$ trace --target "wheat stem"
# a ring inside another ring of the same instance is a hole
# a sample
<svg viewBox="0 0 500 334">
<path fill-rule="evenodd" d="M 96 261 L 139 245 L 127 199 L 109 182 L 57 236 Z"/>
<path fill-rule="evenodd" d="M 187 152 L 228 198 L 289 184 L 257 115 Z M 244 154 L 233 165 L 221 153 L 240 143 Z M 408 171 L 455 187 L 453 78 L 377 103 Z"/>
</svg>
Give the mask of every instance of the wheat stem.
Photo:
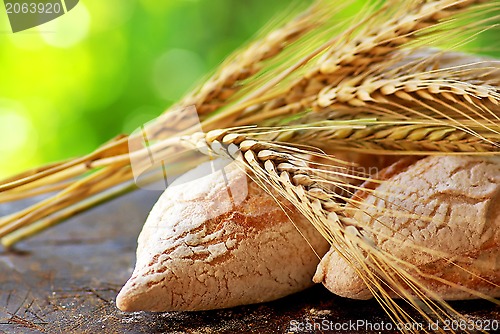
<svg viewBox="0 0 500 334">
<path fill-rule="evenodd" d="M 96 206 L 107 202 L 138 188 L 134 182 L 128 182 L 117 187 L 109 189 L 93 197 L 91 197 L 86 200 L 79 200 L 76 204 L 58 212 L 54 215 L 44 219 L 36 220 L 32 223 L 27 224 L 4 236 L 0 239 L 3 246 L 8 249 L 17 243 L 30 237 L 34 236 L 43 231 L 58 224 L 62 221 Z"/>
</svg>

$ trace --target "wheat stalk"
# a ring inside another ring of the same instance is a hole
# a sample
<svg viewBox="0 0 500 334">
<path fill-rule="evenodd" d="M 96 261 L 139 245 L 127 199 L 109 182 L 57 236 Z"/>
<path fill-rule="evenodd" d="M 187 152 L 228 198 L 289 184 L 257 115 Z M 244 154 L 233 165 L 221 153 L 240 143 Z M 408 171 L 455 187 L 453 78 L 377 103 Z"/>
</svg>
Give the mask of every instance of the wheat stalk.
<svg viewBox="0 0 500 334">
<path fill-rule="evenodd" d="M 398 87 L 395 83 L 399 79 L 404 83 L 393 94 L 408 94 L 405 89 L 422 78 L 417 74 L 423 71 L 423 65 L 417 65 L 430 52 L 398 50 L 408 39 L 415 40 L 419 35 L 432 36 L 437 32 L 426 28 L 442 25 L 442 19 L 461 13 L 484 1 L 409 1 L 397 10 L 390 10 L 391 2 L 378 11 L 361 14 L 359 22 L 340 35 L 321 44 L 321 37 L 330 29 L 315 31 L 330 17 L 332 2 L 320 1 L 307 12 L 280 29 L 236 55 L 227 69 L 223 67 L 208 83 L 184 100 L 199 106 L 217 100 L 217 104 L 229 102 L 234 90 L 241 87 L 239 78 L 248 81 L 249 75 L 261 67 L 266 59 L 279 58 L 285 44 L 290 42 L 291 51 L 302 35 L 310 31 L 312 35 L 303 41 L 319 46 L 292 66 L 283 74 L 269 73 L 277 78 L 249 92 L 241 103 L 237 101 L 221 112 L 207 114 L 200 126 L 205 130 L 231 125 L 275 123 L 276 117 L 283 122 L 283 117 L 301 111 L 312 109 L 328 90 L 332 90 L 335 82 L 344 87 L 354 80 L 361 80 L 361 91 L 385 75 L 395 75 L 392 84 L 376 85 L 381 93 L 389 93 L 387 86 Z M 129 154 L 147 158 L 148 149 L 130 152 L 128 144 L 141 141 L 141 134 L 128 137 L 118 137 L 87 156 L 23 173 L 0 183 L 0 202 L 56 190 L 65 186 L 59 194 L 18 213 L 0 220 L 1 236 L 78 203 L 132 178 L 129 163 Z M 466 143 L 461 136 L 447 136 L 445 141 L 429 143 L 429 138 L 419 140 L 420 148 L 427 143 L 426 150 L 453 151 L 482 151 L 491 149 L 490 145 L 496 143 L 496 129 L 491 123 L 498 118 L 497 109 L 491 108 L 486 119 L 476 112 L 480 103 L 472 98 L 465 97 L 461 104 L 474 110 L 467 122 L 451 117 L 431 117 L 436 124 L 446 128 L 455 128 L 454 133 L 466 129 Z M 487 96 L 490 101 L 498 101 L 495 89 L 498 79 L 495 62 L 463 68 L 453 62 L 463 63 L 461 56 L 434 52 L 425 63 L 425 75 L 445 75 L 448 71 L 454 75 L 454 86 L 468 84 L 475 85 L 470 96 Z M 181 133 L 189 134 L 200 129 L 194 126 L 185 109 L 175 108 L 145 128 L 154 140 L 162 140 Z M 399 119 L 412 120 L 416 115 L 429 116 L 420 109 L 405 105 L 370 105 L 369 109 L 356 107 L 353 98 L 346 111 L 352 119 L 367 114 L 382 115 L 393 121 Z M 407 137 L 393 142 L 374 137 L 366 137 L 357 142 L 346 140 L 340 146 L 356 147 L 362 151 L 375 145 L 389 153 L 415 146 L 416 139 L 410 144 Z M 441 108 L 455 104 L 455 100 L 446 97 L 447 92 L 439 91 L 433 99 L 439 102 Z M 418 91 L 420 95 L 412 97 L 412 102 L 421 103 L 426 96 L 421 92 L 435 93 L 435 85 L 422 83 L 427 88 Z M 255 95 L 278 83 L 277 79 L 284 81 L 278 85 L 279 93 L 275 97 Z M 92 175 L 76 181 L 72 178 L 97 170 L 100 175 L 115 175 L 104 182 Z M 371 57 L 372 61 L 365 67 L 357 63 L 356 59 L 367 59 Z M 335 59 L 342 66 L 332 70 L 330 59 Z M 310 144 L 308 136 L 304 135 L 302 144 Z M 229 86 L 232 94 L 221 93 Z M 321 55 L 318 65 L 310 64 Z M 208 93 L 208 87 L 214 87 L 214 94 Z M 308 123 L 306 116 L 297 122 Z M 486 8 L 494 9 L 498 7 L 493 3 Z M 479 125 L 483 125 L 484 131 L 475 130 Z M 387 16 L 396 14 L 393 19 L 387 21 Z M 256 58 L 252 67 L 251 54 Z M 367 43 L 362 36 L 370 36 Z M 356 133 L 367 133 L 357 128 Z M 473 140 L 473 135 L 484 141 Z M 369 97 L 373 99 L 376 94 L 372 93 Z M 303 47 L 299 42 L 295 47 Z"/>
<path fill-rule="evenodd" d="M 199 88 L 181 100 L 178 105 L 182 107 L 194 105 L 200 115 L 205 115 L 219 109 L 228 103 L 228 100 L 244 87 L 242 82 L 257 74 L 262 70 L 264 66 L 263 62 L 277 56 L 290 44 L 314 28 L 320 26 L 329 14 L 326 13 L 318 3 L 307 11 L 282 27 L 257 40 L 245 49 L 228 58 L 220 69 Z"/>
<path fill-rule="evenodd" d="M 406 69 L 415 67 L 410 64 L 388 71 L 364 77 L 356 77 L 335 87 L 325 88 L 318 96 L 318 100 L 312 105 L 316 110 L 329 107 L 335 109 L 336 105 L 348 104 L 353 107 L 367 109 L 371 108 L 392 115 L 399 110 L 405 110 L 414 113 L 416 117 L 425 117 L 430 121 L 442 120 L 463 127 L 463 122 L 460 118 L 480 124 L 478 120 L 484 120 L 483 126 L 489 131 L 496 132 L 493 128 L 499 120 L 500 104 L 500 93 L 498 89 L 498 82 L 500 78 L 500 63 L 490 62 L 488 67 L 482 67 L 476 66 L 471 68 L 466 66 L 408 73 Z M 425 61 L 421 66 L 427 67 Z M 471 133 L 477 133 L 468 128 Z"/>
<path fill-rule="evenodd" d="M 199 130 L 197 127 L 193 128 L 193 123 L 187 109 L 181 106 L 193 104 L 206 111 L 212 107 L 202 108 L 203 105 L 217 104 L 221 107 L 236 91 L 245 86 L 240 83 L 256 74 L 266 61 L 278 56 L 287 47 L 313 28 L 318 28 L 331 15 L 331 11 L 325 11 L 326 8 L 331 9 L 330 5 L 317 2 L 307 12 L 300 15 L 282 28 L 273 31 L 247 48 L 237 52 L 229 62 L 230 66 L 223 66 L 206 84 L 184 99 L 184 102 L 172 108 L 153 123 L 148 125 L 146 131 L 152 135 L 151 140 L 163 139 L 186 131 L 187 133 Z M 52 164 L 23 173 L 7 179 L 0 182 L 0 201 L 6 201 L 14 198 L 18 199 L 55 190 L 60 187 L 46 187 L 47 184 L 55 184 L 103 167 L 109 175 L 120 175 L 121 177 L 108 182 L 103 189 L 110 188 L 131 179 L 131 172 L 127 171 L 129 163 L 129 143 L 139 141 L 143 138 L 139 135 L 134 137 L 120 136 L 90 154 L 77 159 Z M 95 193 L 85 190 L 94 188 L 95 181 L 91 176 L 78 181 L 70 181 L 64 191 L 64 195 L 75 200 L 66 202 L 60 209 L 90 197 Z M 217 122 L 206 121 L 201 123 L 203 129 L 209 130 L 217 127 Z M 57 196 L 42 204 L 53 206 L 61 202 Z M 12 222 L 13 216 L 0 220 L 0 228 Z M 107 165 L 100 163 L 98 168 L 96 161 L 108 161 Z M 38 209 L 34 206 L 23 213 Z M 23 226 L 35 220 L 25 220 Z M 36 215 L 37 219 L 44 217 Z"/>
<path fill-rule="evenodd" d="M 251 114 L 242 119 L 239 124 L 250 121 L 257 122 L 270 116 L 277 117 L 287 114 L 301 112 L 309 108 L 317 112 L 344 109 L 349 109 L 354 117 L 360 112 L 364 112 L 369 108 L 377 114 L 400 118 L 409 113 L 414 117 L 425 117 L 432 121 L 442 119 L 452 123 L 454 117 L 489 120 L 498 120 L 499 100 L 498 86 L 500 79 L 500 62 L 492 60 L 475 59 L 451 52 L 444 52 L 425 48 L 413 50 L 412 52 L 404 51 L 393 52 L 383 63 L 376 63 L 364 72 L 344 78 L 338 83 L 323 85 L 318 93 L 275 108 L 270 104 L 266 114 Z"/>
<path fill-rule="evenodd" d="M 352 150 L 360 153 L 375 154 L 431 155 L 437 153 L 464 153 L 486 155 L 491 154 L 496 155 L 500 154 L 498 148 L 500 144 L 500 135 L 495 132 L 487 131 L 476 124 L 466 126 L 468 120 L 457 120 L 462 127 L 444 126 L 438 123 L 432 124 L 425 120 L 415 120 L 409 121 L 384 121 L 374 120 L 363 125 L 362 120 L 358 121 L 359 127 L 349 126 L 342 128 L 334 126 L 328 126 L 328 121 L 306 124 L 297 129 L 281 129 L 280 134 L 276 137 L 276 141 L 296 143 L 305 143 L 328 151 L 337 150 Z M 465 128 L 472 129 L 476 135 L 468 133 Z M 496 125 L 493 130 L 499 131 L 500 127 Z"/>
<path fill-rule="evenodd" d="M 484 5 L 479 5 L 489 1 L 452 0 L 444 1 L 437 0 L 428 2 L 420 1 L 408 1 L 396 4 L 390 2 L 374 14 L 368 16 L 359 22 L 353 22 L 351 28 L 324 44 L 325 50 L 316 64 L 299 64 L 305 67 L 312 67 L 279 94 L 261 105 L 250 109 L 251 114 L 264 112 L 288 107 L 293 104 L 295 110 L 301 110 L 300 105 L 307 107 L 311 98 L 318 94 L 326 86 L 336 86 L 347 78 L 356 78 L 366 72 L 370 72 L 369 67 L 378 67 L 390 60 L 392 54 L 411 42 L 420 39 L 424 36 L 439 36 L 440 30 L 435 28 L 443 25 L 443 21 L 462 13 L 474 13 L 471 9 L 475 6 L 478 12 L 482 10 L 491 11 L 499 8 L 499 4 L 491 3 Z M 478 24 L 472 24 L 468 30 L 476 30 Z"/>
<path fill-rule="evenodd" d="M 295 205 L 332 244 L 335 249 L 352 265 L 393 320 L 407 322 L 414 319 L 389 298 L 391 293 L 403 298 L 429 321 L 429 316 L 423 309 L 441 318 L 459 315 L 420 282 L 419 277 L 426 277 L 417 268 L 377 248 L 366 236 L 370 229 L 351 219 L 346 204 L 356 208 L 361 204 L 351 197 L 356 190 L 376 192 L 359 186 L 359 181 L 369 179 L 369 175 L 347 172 L 346 164 L 323 154 L 320 149 L 354 150 L 365 153 L 404 154 L 499 154 L 500 74 L 499 62 L 453 52 L 428 49 L 452 37 L 461 44 L 498 20 L 499 3 L 495 1 L 469 0 L 389 1 L 380 7 L 381 1 L 371 2 L 353 21 L 335 22 L 335 1 L 319 0 L 303 14 L 235 54 L 205 83 L 135 135 L 118 137 L 86 156 L 35 169 L 0 182 L 0 202 L 55 191 L 59 193 L 21 211 L 0 219 L 0 236 L 4 245 L 9 246 L 75 214 L 135 188 L 130 158 L 138 159 L 141 166 L 147 166 L 151 153 L 175 163 L 181 173 L 200 160 L 192 159 L 187 147 L 204 148 L 211 155 L 236 157 L 262 187 L 272 188 Z M 313 164 L 303 158 L 305 153 L 325 158 L 338 168 L 333 172 L 318 163 Z M 197 107 L 198 117 L 193 121 L 188 105 Z M 149 134 L 150 145 L 142 145 L 144 132 Z M 395 211 L 386 213 L 396 216 L 415 214 Z M 234 127 L 209 133 L 197 132 Z M 344 31 L 334 34 L 344 26 Z"/>
<path fill-rule="evenodd" d="M 371 29 L 380 29 L 375 23 L 387 17 L 387 6 L 361 21 L 367 26 L 358 37 L 351 40 L 350 35 L 352 29 L 321 46 L 318 51 L 314 50 L 313 55 L 333 46 L 346 54 L 353 54 L 357 57 L 369 51 L 369 44 L 373 50 L 377 50 L 377 54 L 389 46 L 395 50 L 402 44 L 397 43 L 387 35 L 391 29 L 397 34 L 414 37 L 423 24 L 427 27 L 438 24 L 443 17 L 441 12 L 446 10 L 446 17 L 463 12 L 469 7 L 475 5 L 479 1 L 432 1 L 433 5 L 409 2 L 409 5 L 416 14 L 408 28 L 404 23 L 405 11 L 398 12 L 401 17 L 399 21 L 395 19 L 390 21 L 384 25 L 385 33 L 373 39 L 371 43 L 359 44 L 359 39 L 365 34 L 372 35 Z M 221 91 L 222 87 L 239 86 L 235 78 L 241 77 L 241 73 L 255 73 L 246 69 L 251 63 L 249 55 L 255 55 L 255 62 L 260 63 L 272 55 L 276 57 L 282 49 L 283 43 L 293 41 L 298 35 L 303 34 L 321 22 L 325 21 L 323 12 L 327 12 L 332 8 L 321 7 L 325 4 L 321 2 L 311 9 L 307 14 L 300 16 L 290 24 L 263 39 L 268 43 L 256 43 L 240 54 L 232 59 L 244 59 L 241 63 L 232 60 L 229 70 L 224 68 L 196 93 L 189 96 L 186 101 L 199 106 L 205 101 L 210 102 L 209 97 L 217 94 L 207 93 L 208 87 L 215 87 L 213 91 Z M 35 175 L 26 177 L 22 175 L 11 182 L 5 182 L 0 185 L 0 192 L 24 185 L 78 165 L 80 173 L 91 168 L 84 168 L 95 160 L 104 157 L 110 157 L 127 153 L 127 138 L 120 138 L 114 142 L 83 158 L 55 166 Z M 280 116 L 284 112 L 297 111 L 305 108 L 315 101 L 315 96 L 308 97 L 307 103 L 301 102 L 299 108 L 295 105 L 301 98 L 302 92 L 316 94 L 328 84 L 333 84 L 331 79 L 319 78 L 313 79 L 315 73 L 322 73 L 322 62 L 316 68 L 303 75 L 285 90 L 286 99 L 280 98 L 269 101 L 266 108 L 275 105 L 277 100 L 284 100 L 279 103 L 281 109 Z M 190 127 L 183 120 L 183 109 L 174 108 L 171 112 L 165 114 L 163 118 L 150 126 L 154 139 L 166 138 Z M 245 121 L 238 114 L 252 108 L 257 111 L 261 101 L 268 97 L 256 99 L 205 120 L 202 124 L 203 130 L 208 130 L 229 125 L 231 121 L 238 125 Z M 307 57 L 292 67 L 302 66 L 310 61 L 313 57 Z M 274 115 L 263 110 L 261 117 L 265 119 Z M 341 77 L 345 77 L 353 72 L 351 70 L 341 71 Z M 309 81 L 313 82 L 304 89 L 300 88 Z M 349 62 L 341 61 L 348 68 L 352 67 Z M 246 119 L 246 124 L 252 124 L 253 120 Z M 325 56 L 332 50 L 326 52 L 322 59 L 331 59 Z M 217 104 L 223 102 L 219 96 Z M 199 101 L 192 100 L 198 95 Z M 276 50 L 271 53 L 264 50 Z M 377 57 L 372 63 L 377 64 Z M 232 94 L 221 94 L 228 97 Z M 330 74 L 331 70 L 324 73 Z M 360 71 L 354 74 L 359 75 Z"/>
</svg>

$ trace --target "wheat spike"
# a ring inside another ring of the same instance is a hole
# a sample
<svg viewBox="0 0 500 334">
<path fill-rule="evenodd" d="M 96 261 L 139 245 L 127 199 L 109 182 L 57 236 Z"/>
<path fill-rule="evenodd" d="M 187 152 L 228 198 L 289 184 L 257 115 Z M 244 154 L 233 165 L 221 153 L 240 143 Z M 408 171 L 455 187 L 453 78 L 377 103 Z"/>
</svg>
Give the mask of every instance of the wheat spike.
<svg viewBox="0 0 500 334">
<path fill-rule="evenodd" d="M 324 155 L 320 150 L 347 150 L 368 153 L 429 155 L 434 154 L 469 154 L 498 155 L 500 139 L 500 62 L 449 51 L 466 43 L 477 34 L 499 22 L 499 1 L 473 0 L 437 0 L 371 1 L 353 21 L 336 20 L 336 1 L 318 0 L 308 11 L 230 57 L 212 77 L 144 129 L 150 135 L 148 147 L 141 146 L 142 133 L 118 137 L 86 156 L 35 169 L 0 182 L 0 203 L 54 191 L 59 192 L 21 211 L 0 219 L 0 236 L 4 245 L 9 246 L 72 215 L 135 188 L 130 159 L 137 158 L 146 167 L 151 152 L 176 164 L 179 174 L 204 158 L 193 159 L 188 148 L 203 148 L 213 156 L 223 155 L 235 158 L 261 186 L 273 189 L 296 206 L 332 244 L 339 254 L 351 264 L 395 323 L 415 320 L 390 298 L 390 294 L 400 296 L 430 321 L 432 314 L 440 319 L 460 316 L 421 283 L 420 277 L 426 277 L 417 268 L 377 248 L 366 235 L 371 229 L 353 220 L 345 206 L 349 204 L 356 209 L 361 204 L 351 197 L 358 189 L 376 194 L 376 190 L 364 189 L 358 183 L 371 177 L 362 173 L 348 174 L 346 163 Z M 307 154 L 325 158 L 337 168 L 333 172 L 320 163 L 312 164 L 303 157 Z M 199 126 L 195 125 L 186 106 L 197 107 Z M 394 210 L 386 214 L 397 216 L 417 214 Z M 129 149 L 129 143 L 139 144 L 137 149 Z M 436 46 L 446 46 L 445 51 L 431 48 Z"/>
<path fill-rule="evenodd" d="M 263 67 L 263 62 L 277 56 L 280 53 L 289 45 L 312 29 L 321 25 L 327 15 L 324 11 L 318 12 L 319 6 L 315 5 L 306 12 L 296 18 L 281 28 L 273 31 L 262 38 L 257 40 L 245 49 L 228 58 L 218 71 L 199 88 L 184 98 L 179 102 L 179 106 L 189 106 L 193 105 L 197 108 L 198 114 L 203 115 L 212 112 L 224 106 L 231 97 L 240 89 L 245 87 L 242 82 L 261 71 Z"/>
<path fill-rule="evenodd" d="M 237 125 L 254 124 L 255 118 L 246 118 L 246 110 L 252 110 L 252 114 L 258 113 L 261 122 L 273 117 L 308 109 L 314 102 L 318 93 L 327 86 L 339 81 L 339 73 L 329 74 L 327 79 L 322 73 L 318 79 L 314 75 L 321 72 L 322 61 L 327 58 L 323 57 L 316 68 L 304 74 L 284 90 L 285 95 L 271 100 L 265 103 L 266 110 L 260 110 L 261 100 L 265 101 L 268 97 L 260 97 L 222 113 L 209 118 L 201 124 L 205 131 L 216 128 Z M 280 55 L 276 52 L 266 53 L 266 49 L 281 50 L 280 45 L 286 41 L 290 42 L 324 20 L 331 8 L 326 1 L 314 5 L 311 10 L 271 36 L 282 36 L 264 39 L 271 44 L 257 43 L 239 55 L 255 54 L 257 58 L 255 62 L 260 63 L 263 59 Z M 54 166 L 34 175 L 27 176 L 21 175 L 0 185 L 0 191 L 4 191 L 30 183 L 79 165 L 79 173 L 89 170 L 88 166 L 92 161 L 124 154 L 128 151 L 127 138 L 119 138 L 113 142 L 99 149 L 92 154 L 82 158 Z M 482 1 L 433 1 L 429 4 L 409 1 L 403 7 L 413 8 L 412 11 L 418 14 L 409 26 L 418 30 L 418 24 L 423 24 L 429 27 L 440 22 L 444 18 L 463 12 Z M 187 129 L 187 133 L 197 130 L 189 130 L 189 122 L 184 121 L 184 114 L 182 109 L 175 108 L 149 127 L 155 139 L 162 139 Z M 325 55 L 335 49 L 342 53 L 359 56 L 363 54 L 360 50 L 368 51 L 368 44 L 363 43 L 351 48 L 359 42 L 350 37 L 352 29 L 326 43 L 312 53 L 317 55 L 326 49 L 331 48 Z M 236 55 L 233 59 L 244 59 L 241 63 L 231 62 L 230 70 L 221 70 L 219 75 L 215 75 L 207 86 L 220 87 L 233 86 L 237 83 L 229 79 L 239 77 L 240 73 L 254 73 L 245 70 L 249 65 L 250 58 Z M 417 32 L 404 25 L 404 29 L 399 29 L 407 14 L 406 9 L 398 11 L 399 19 L 390 20 L 383 25 L 387 31 L 394 30 L 393 34 L 415 37 Z M 380 29 L 374 22 L 382 22 L 387 18 L 390 4 L 374 14 L 368 16 L 359 24 L 368 26 L 357 36 L 370 35 L 370 29 Z M 388 34 L 377 36 L 372 40 L 371 48 L 381 50 L 389 45 L 396 51 L 400 44 L 388 39 Z M 207 88 L 202 88 L 199 92 L 191 95 L 186 99 L 200 107 L 208 97 L 216 94 L 206 93 Z M 362 71 L 340 70 L 340 77 L 344 78 L 350 74 L 359 76 Z M 304 65 L 314 58 L 309 56 L 299 62 L 295 67 Z M 372 63 L 376 65 L 378 60 L 383 60 L 383 58 L 373 59 Z M 273 112 L 267 112 L 274 107 L 279 108 Z M 197 96 L 201 100 L 197 102 L 192 99 Z M 217 103 L 223 103 L 220 96 Z M 121 168 L 115 164 L 112 169 Z M 350 68 L 348 63 L 340 62 Z M 229 97 L 230 94 L 221 94 Z M 114 162 L 113 158 L 108 161 Z"/>
<path fill-rule="evenodd" d="M 337 252 L 353 266 L 385 309 L 394 316 L 393 321 L 416 321 L 389 297 L 388 291 L 403 298 L 428 321 L 433 321 L 428 313 L 442 321 L 446 319 L 454 319 L 462 317 L 453 308 L 422 284 L 415 273 L 418 269 L 414 266 L 394 257 L 378 248 L 367 236 L 366 232 L 370 232 L 370 227 L 351 219 L 337 193 L 330 191 L 328 178 L 322 178 L 317 171 L 311 170 L 296 148 L 263 140 L 259 140 L 225 130 L 217 130 L 206 134 L 202 133 L 183 138 L 183 142 L 194 147 L 207 146 L 213 155 L 234 158 L 253 174 L 253 179 L 264 187 L 270 187 L 297 207 L 331 243 Z M 417 303 L 414 296 L 423 301 L 427 310 Z M 438 280 L 438 277 L 426 277 Z M 419 245 L 412 246 L 419 250 Z M 406 288 L 411 289 L 412 296 Z"/>
<path fill-rule="evenodd" d="M 167 138 L 185 131 L 189 133 L 200 129 L 189 130 L 193 124 L 190 115 L 182 105 L 194 104 L 205 113 L 215 105 L 222 106 L 239 89 L 246 86 L 241 84 L 242 80 L 247 80 L 258 72 L 264 62 L 280 55 L 283 50 L 313 28 L 318 28 L 332 13 L 330 4 L 319 1 L 306 12 L 300 15 L 283 27 L 273 31 L 266 36 L 243 50 L 235 53 L 225 65 L 202 87 L 186 97 L 183 102 L 171 108 L 153 123 L 147 125 L 147 130 L 152 136 L 151 140 L 158 140 Z M 97 168 L 105 168 L 109 174 L 117 174 L 123 177 L 107 183 L 107 187 L 112 187 L 131 179 L 131 174 L 128 170 L 129 141 L 141 141 L 141 137 L 120 136 L 88 155 L 75 159 L 49 165 L 26 172 L 4 180 L 0 181 L 0 201 L 6 201 L 12 198 L 21 198 L 32 195 L 44 193 L 56 188 L 45 187 L 46 184 L 61 182 L 78 175 L 82 175 Z M 70 182 L 64 194 L 70 197 L 74 197 L 74 201 L 66 202 L 66 206 L 90 197 L 93 193 L 84 190 L 94 188 L 95 181 L 90 177 L 76 182 Z M 217 123 L 202 122 L 203 129 L 207 130 L 218 128 Z M 0 222 L 0 227 L 8 223 L 9 219 L 3 218 Z M 51 202 L 45 202 L 48 206 L 60 201 L 54 197 Z"/>
<path fill-rule="evenodd" d="M 485 131 L 482 127 L 475 124 L 467 127 L 472 129 L 478 135 L 473 135 L 464 130 L 467 120 L 459 120 L 462 128 L 430 123 L 426 120 L 398 121 L 387 121 L 379 120 L 367 121 L 364 125 L 361 118 L 357 126 L 348 126 L 341 128 L 337 126 L 328 126 L 328 121 L 324 121 L 300 126 L 297 130 L 291 129 L 281 133 L 276 137 L 276 141 L 296 143 L 303 143 L 330 151 L 334 150 L 352 150 L 362 153 L 373 154 L 377 153 L 381 154 L 430 155 L 436 153 L 463 153 L 487 155 L 500 155 L 498 148 L 500 144 L 500 135 L 489 131 Z M 494 128 L 497 132 L 500 128 L 497 124 Z"/>
<path fill-rule="evenodd" d="M 300 105 L 307 107 L 310 99 L 317 94 L 327 86 L 336 86 L 347 78 L 362 76 L 364 72 L 370 72 L 369 67 L 379 67 L 391 59 L 392 53 L 396 52 L 406 45 L 425 36 L 434 36 L 447 33 L 434 28 L 443 25 L 443 21 L 449 20 L 456 15 L 470 12 L 475 6 L 479 12 L 482 7 L 477 5 L 487 2 L 485 10 L 499 9 L 499 5 L 488 1 L 451 0 L 445 1 L 409 1 L 396 5 L 390 2 L 373 14 L 368 16 L 359 22 L 353 22 L 351 28 L 324 44 L 324 51 L 316 64 L 307 63 L 300 65 L 310 68 L 299 78 L 294 81 L 276 97 L 257 107 L 250 109 L 251 113 L 262 113 L 291 105 L 300 110 Z"/>
<path fill-rule="evenodd" d="M 280 106 L 276 108 L 271 104 L 267 106 L 266 113 L 252 114 L 241 120 L 240 124 L 250 121 L 257 122 L 265 118 L 277 117 L 310 109 L 319 112 L 334 110 L 350 110 L 353 118 L 369 109 L 373 114 L 386 115 L 396 118 L 425 117 L 432 121 L 439 119 L 448 122 L 453 122 L 453 117 L 486 120 L 491 122 L 498 121 L 499 101 L 500 63 L 494 60 L 480 59 L 455 53 L 424 48 L 409 51 L 399 51 L 392 53 L 383 63 L 375 63 L 372 68 L 352 76 L 347 77 L 335 84 L 324 85 L 317 95 L 309 96 L 298 101 Z"/>
</svg>

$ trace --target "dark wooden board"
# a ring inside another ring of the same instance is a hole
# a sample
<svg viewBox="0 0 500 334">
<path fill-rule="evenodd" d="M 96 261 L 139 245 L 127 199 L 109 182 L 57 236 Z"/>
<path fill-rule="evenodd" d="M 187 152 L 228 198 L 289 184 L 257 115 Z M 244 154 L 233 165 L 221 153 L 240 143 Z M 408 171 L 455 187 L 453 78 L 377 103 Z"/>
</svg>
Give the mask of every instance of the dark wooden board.
<svg viewBox="0 0 500 334">
<path fill-rule="evenodd" d="M 126 313 L 120 311 L 115 307 L 114 300 L 120 288 L 132 272 L 135 259 L 136 239 L 149 210 L 160 193 L 140 190 L 85 213 L 18 245 L 15 252 L 0 252 L 0 333 L 284 333 L 288 332 L 313 333 L 340 332 L 334 329 L 343 326 L 346 330 L 341 333 L 366 332 L 371 328 L 375 333 L 378 325 L 388 329 L 390 320 L 375 301 L 355 301 L 336 297 L 320 286 L 274 302 L 206 312 Z M 474 320 L 500 321 L 500 307 L 484 301 L 452 303 L 456 308 Z M 0 214 L 4 215 L 27 204 L 24 202 L 0 205 Z M 316 330 L 306 330 L 316 322 Z M 384 334 L 395 330 L 383 330 Z"/>
</svg>

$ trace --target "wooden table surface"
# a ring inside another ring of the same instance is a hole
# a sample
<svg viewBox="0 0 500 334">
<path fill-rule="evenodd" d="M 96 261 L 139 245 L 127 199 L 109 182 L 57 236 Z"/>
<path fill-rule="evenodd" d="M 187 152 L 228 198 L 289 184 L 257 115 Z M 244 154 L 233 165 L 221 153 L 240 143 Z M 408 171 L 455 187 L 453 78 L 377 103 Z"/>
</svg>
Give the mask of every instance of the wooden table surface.
<svg viewBox="0 0 500 334">
<path fill-rule="evenodd" d="M 119 290 L 132 272 L 135 259 L 136 239 L 149 210 L 160 194 L 156 192 L 139 190 L 85 213 L 18 245 L 15 252 L 0 251 L 0 333 L 285 333 L 289 332 L 312 333 L 340 332 L 334 329 L 344 327 L 343 333 L 365 332 L 378 326 L 382 329 L 389 329 L 389 319 L 374 301 L 356 301 L 340 298 L 331 294 L 320 285 L 303 292 L 274 302 L 206 312 L 128 313 L 119 311 L 113 302 Z M 484 301 L 453 302 L 456 309 L 467 315 L 468 319 L 481 319 L 491 321 L 500 321 L 500 307 Z M 25 201 L 0 205 L 0 214 L 4 215 L 26 205 Z M 382 330 L 381 333 L 390 333 L 396 330 Z M 314 322 L 317 328 L 308 331 Z"/>
</svg>

